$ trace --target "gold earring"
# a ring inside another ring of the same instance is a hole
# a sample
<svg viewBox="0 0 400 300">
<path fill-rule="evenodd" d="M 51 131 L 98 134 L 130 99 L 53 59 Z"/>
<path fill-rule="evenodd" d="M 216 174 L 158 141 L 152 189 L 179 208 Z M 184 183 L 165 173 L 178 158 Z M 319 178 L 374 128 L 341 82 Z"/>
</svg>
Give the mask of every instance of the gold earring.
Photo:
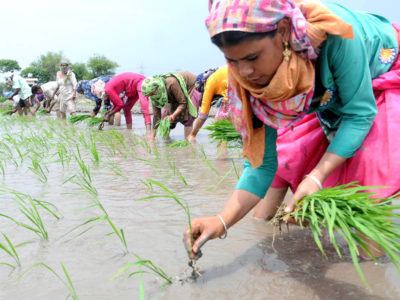
<svg viewBox="0 0 400 300">
<path fill-rule="evenodd" d="M 283 56 L 285 61 L 288 62 L 289 62 L 291 56 L 291 52 L 289 48 L 289 44 L 288 42 L 284 42 L 284 46 L 285 48 L 283 52 Z"/>
</svg>

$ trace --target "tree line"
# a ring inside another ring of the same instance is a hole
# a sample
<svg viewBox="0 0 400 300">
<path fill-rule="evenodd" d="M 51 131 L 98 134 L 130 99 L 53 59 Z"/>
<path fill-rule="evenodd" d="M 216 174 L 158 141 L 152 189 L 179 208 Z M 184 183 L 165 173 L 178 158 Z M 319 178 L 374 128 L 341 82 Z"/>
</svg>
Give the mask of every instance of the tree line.
<svg viewBox="0 0 400 300">
<path fill-rule="evenodd" d="M 0 72 L 21 71 L 21 76 L 28 77 L 28 74 L 32 74 L 32 77 L 37 78 L 40 84 L 55 80 L 56 74 L 59 69 L 60 62 L 63 60 L 70 61 L 60 52 L 52 52 L 50 51 L 45 54 L 41 55 L 26 68 L 22 70 L 17 61 L 9 59 L 0 59 Z M 120 66 L 115 62 L 110 60 L 103 55 L 96 54 L 88 59 L 87 63 L 83 63 L 79 62 L 70 64 L 76 76 L 77 80 L 89 80 L 97 77 L 101 75 L 114 75 L 116 68 Z"/>
</svg>

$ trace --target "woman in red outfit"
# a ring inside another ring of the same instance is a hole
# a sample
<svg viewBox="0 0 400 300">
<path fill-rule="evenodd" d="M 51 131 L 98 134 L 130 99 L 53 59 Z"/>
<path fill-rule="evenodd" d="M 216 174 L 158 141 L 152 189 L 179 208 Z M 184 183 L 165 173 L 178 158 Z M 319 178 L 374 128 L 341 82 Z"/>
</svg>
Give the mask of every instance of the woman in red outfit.
<svg viewBox="0 0 400 300">
<path fill-rule="evenodd" d="M 127 128 L 132 130 L 132 119 L 131 110 L 135 103 L 139 100 L 142 114 L 143 114 L 145 120 L 146 134 L 150 134 L 151 130 L 151 118 L 149 110 L 149 102 L 147 97 L 143 96 L 141 89 L 142 82 L 146 77 L 139 74 L 127 72 L 114 76 L 105 86 L 105 92 L 113 104 L 113 109 L 105 115 L 105 120 L 108 121 L 111 116 L 122 109 L 124 112 Z M 126 95 L 123 99 L 119 96 L 122 94 Z"/>
</svg>

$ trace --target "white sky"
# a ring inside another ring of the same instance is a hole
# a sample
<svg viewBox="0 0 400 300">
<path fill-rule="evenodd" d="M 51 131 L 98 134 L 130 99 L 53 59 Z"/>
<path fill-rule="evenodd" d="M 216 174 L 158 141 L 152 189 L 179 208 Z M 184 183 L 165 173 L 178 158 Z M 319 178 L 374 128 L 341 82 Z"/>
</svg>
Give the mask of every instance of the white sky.
<svg viewBox="0 0 400 300">
<path fill-rule="evenodd" d="M 58 1 L 52 0 L 20 1 L 4 0 L 1 5 L 2 14 L 0 18 L 0 58 L 17 60 L 23 69 L 40 55 L 50 51 L 61 51 L 72 63 L 85 62 L 94 54 L 102 54 L 119 64 L 118 72 L 143 72 L 145 76 L 176 70 L 187 70 L 197 74 L 211 67 L 219 66 L 225 63 L 222 54 L 211 43 L 203 21 L 207 15 L 208 0 L 107 0 L 68 0 Z M 368 11 L 385 16 L 393 22 L 400 23 L 400 0 L 338 0 L 337 2 L 353 9 Z"/>
</svg>

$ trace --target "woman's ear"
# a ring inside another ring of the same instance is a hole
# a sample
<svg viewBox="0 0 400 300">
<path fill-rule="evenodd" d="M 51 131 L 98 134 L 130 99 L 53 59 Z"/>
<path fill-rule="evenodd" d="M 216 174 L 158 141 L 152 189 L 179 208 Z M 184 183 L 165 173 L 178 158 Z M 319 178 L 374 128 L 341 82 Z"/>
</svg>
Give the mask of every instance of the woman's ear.
<svg viewBox="0 0 400 300">
<path fill-rule="evenodd" d="M 282 43 L 287 42 L 289 41 L 290 37 L 290 23 L 288 19 L 284 18 L 285 19 L 280 20 L 277 25 L 277 33 L 282 41 Z"/>
</svg>

